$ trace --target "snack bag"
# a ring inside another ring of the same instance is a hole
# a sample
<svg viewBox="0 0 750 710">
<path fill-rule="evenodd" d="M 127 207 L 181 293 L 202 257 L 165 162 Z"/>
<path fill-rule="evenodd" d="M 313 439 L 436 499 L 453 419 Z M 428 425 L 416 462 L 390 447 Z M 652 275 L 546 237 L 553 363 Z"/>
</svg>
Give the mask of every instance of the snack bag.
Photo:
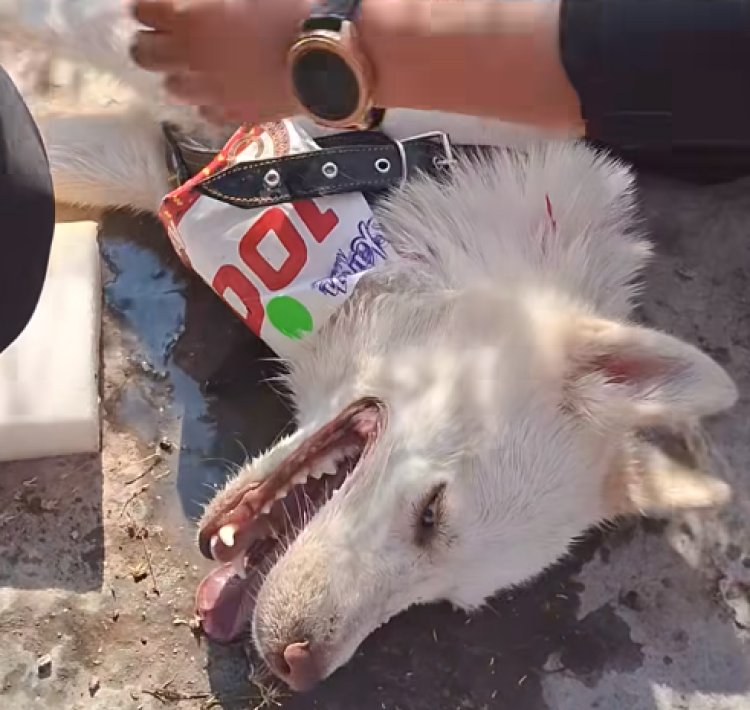
<svg viewBox="0 0 750 710">
<path fill-rule="evenodd" d="M 261 160 L 317 150 L 316 143 L 290 121 L 240 128 L 206 168 L 164 199 L 160 209 L 160 217 L 178 254 L 185 265 L 194 271 L 233 309 L 246 325 L 282 357 L 292 354 L 304 338 L 317 331 L 350 296 L 363 275 L 394 255 L 374 220 L 371 209 L 361 193 L 348 193 L 295 201 L 266 207 L 246 209 L 232 205 L 200 192 L 197 188 L 207 178 L 242 162 Z"/>
</svg>

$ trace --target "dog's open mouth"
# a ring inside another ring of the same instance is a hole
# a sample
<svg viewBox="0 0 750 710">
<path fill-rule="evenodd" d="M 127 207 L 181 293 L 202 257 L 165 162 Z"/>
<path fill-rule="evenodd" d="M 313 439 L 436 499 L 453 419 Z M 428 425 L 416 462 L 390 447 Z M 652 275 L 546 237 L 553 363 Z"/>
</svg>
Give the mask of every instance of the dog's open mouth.
<svg viewBox="0 0 750 710">
<path fill-rule="evenodd" d="M 359 468 L 374 444 L 383 424 L 383 408 L 379 402 L 369 399 L 355 403 L 303 442 L 263 480 L 240 490 L 224 509 L 203 523 L 199 536 L 199 545 L 204 556 L 223 563 L 202 581 L 196 594 L 196 607 L 207 635 L 217 641 L 230 641 L 238 637 L 249 623 L 261 577 L 317 513 Z"/>
</svg>

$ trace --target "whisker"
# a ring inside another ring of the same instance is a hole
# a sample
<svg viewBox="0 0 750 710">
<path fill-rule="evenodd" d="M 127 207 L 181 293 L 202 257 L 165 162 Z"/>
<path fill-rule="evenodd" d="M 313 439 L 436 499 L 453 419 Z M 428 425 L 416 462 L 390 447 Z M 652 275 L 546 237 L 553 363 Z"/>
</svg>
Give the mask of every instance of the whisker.
<svg viewBox="0 0 750 710">
<path fill-rule="evenodd" d="M 294 494 L 295 502 L 297 508 L 298 518 L 301 523 L 295 526 L 295 536 L 299 535 L 302 530 L 304 526 L 304 519 L 305 517 L 300 500 L 300 486 L 296 486 L 294 490 Z M 303 492 L 304 494 L 304 487 Z"/>
<path fill-rule="evenodd" d="M 225 465 L 231 468 L 238 469 L 243 466 L 237 462 L 227 458 L 221 457 L 201 457 L 200 462 L 205 464 L 206 463 L 220 463 Z"/>
<path fill-rule="evenodd" d="M 307 492 L 307 490 L 303 488 L 303 492 L 305 505 L 304 518 L 304 526 L 307 526 L 309 522 L 315 514 L 314 504 L 312 500 Z"/>
<path fill-rule="evenodd" d="M 246 462 L 250 460 L 250 455 L 245 445 L 240 439 L 235 437 L 233 438 L 234 442 L 238 445 L 244 455 L 244 459 Z"/>
</svg>

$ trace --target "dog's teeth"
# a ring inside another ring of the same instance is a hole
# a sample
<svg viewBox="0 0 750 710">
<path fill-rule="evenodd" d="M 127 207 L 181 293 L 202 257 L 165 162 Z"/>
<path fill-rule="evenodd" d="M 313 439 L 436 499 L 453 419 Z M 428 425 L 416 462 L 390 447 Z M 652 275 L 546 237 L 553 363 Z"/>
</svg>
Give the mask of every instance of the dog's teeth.
<svg viewBox="0 0 750 710">
<path fill-rule="evenodd" d="M 291 482 L 296 485 L 304 484 L 307 481 L 309 473 L 308 469 L 303 469 L 302 471 L 294 476 Z"/>
<path fill-rule="evenodd" d="M 265 515 L 269 514 L 273 506 L 273 502 L 268 502 L 263 506 L 261 510 L 261 514 Z"/>
<path fill-rule="evenodd" d="M 288 488 L 286 489 L 280 489 L 276 492 L 275 496 L 275 500 L 280 500 L 285 497 L 288 493 Z"/>
<path fill-rule="evenodd" d="M 229 547 L 233 547 L 235 543 L 235 535 L 238 529 L 237 525 L 231 524 L 222 526 L 220 529 L 218 535 L 221 541 L 225 546 Z"/>
<path fill-rule="evenodd" d="M 316 479 L 320 479 L 323 475 L 333 475 L 337 467 L 336 460 L 334 455 L 328 455 L 318 461 L 312 474 Z"/>
<path fill-rule="evenodd" d="M 311 471 L 311 475 L 314 479 L 318 480 L 320 479 L 325 475 L 327 475 L 325 471 L 321 468 L 321 469 L 313 470 Z"/>
<path fill-rule="evenodd" d="M 232 559 L 231 563 L 234 570 L 237 575 L 242 579 L 246 579 L 245 561 L 245 557 L 244 553 Z"/>
<path fill-rule="evenodd" d="M 214 535 L 211 537 L 210 546 L 211 556 L 216 560 L 216 550 L 218 545 L 220 541 L 218 535 Z"/>
</svg>

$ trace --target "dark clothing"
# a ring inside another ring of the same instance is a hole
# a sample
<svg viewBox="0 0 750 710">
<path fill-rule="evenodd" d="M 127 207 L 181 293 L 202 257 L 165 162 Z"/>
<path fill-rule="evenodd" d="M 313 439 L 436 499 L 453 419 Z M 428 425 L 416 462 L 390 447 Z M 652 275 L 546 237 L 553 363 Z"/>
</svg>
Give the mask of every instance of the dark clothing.
<svg viewBox="0 0 750 710">
<path fill-rule="evenodd" d="M 0 352 L 7 348 L 27 325 L 37 305 L 46 273 L 55 221 L 53 190 L 46 154 L 37 128 L 16 88 L 6 73 L 0 67 Z"/>
<path fill-rule="evenodd" d="M 750 172 L 750 3 L 746 0 L 562 0 L 561 31 L 561 53 L 564 67 L 580 99 L 588 138 L 639 164 L 686 171 L 689 177 L 722 179 Z"/>
</svg>

